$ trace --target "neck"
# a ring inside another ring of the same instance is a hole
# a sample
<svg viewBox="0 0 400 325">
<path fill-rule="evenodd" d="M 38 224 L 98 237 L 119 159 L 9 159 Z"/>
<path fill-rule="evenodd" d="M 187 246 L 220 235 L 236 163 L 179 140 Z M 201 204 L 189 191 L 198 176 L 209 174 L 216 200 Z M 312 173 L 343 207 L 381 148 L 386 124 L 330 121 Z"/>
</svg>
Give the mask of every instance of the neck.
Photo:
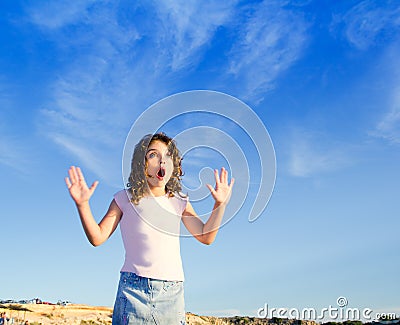
<svg viewBox="0 0 400 325">
<path fill-rule="evenodd" d="M 166 194 L 165 188 L 164 186 L 162 187 L 150 187 L 150 192 L 149 194 L 153 196 L 162 196 Z"/>
</svg>

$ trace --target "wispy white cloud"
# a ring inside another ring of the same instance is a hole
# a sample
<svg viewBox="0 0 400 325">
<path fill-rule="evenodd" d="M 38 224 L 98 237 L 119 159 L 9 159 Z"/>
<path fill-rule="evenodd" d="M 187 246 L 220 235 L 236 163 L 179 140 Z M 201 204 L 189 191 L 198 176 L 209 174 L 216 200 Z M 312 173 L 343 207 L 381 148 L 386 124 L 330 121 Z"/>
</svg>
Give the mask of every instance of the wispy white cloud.
<svg viewBox="0 0 400 325">
<path fill-rule="evenodd" d="M 368 133 L 369 135 L 386 140 L 389 144 L 400 144 L 400 58 L 400 49 L 399 42 L 397 42 L 386 49 L 381 57 L 377 62 L 376 66 L 372 70 L 369 77 L 372 81 L 373 84 L 378 84 L 379 86 L 377 92 L 379 100 L 379 106 L 377 106 L 378 118 L 375 115 L 374 127 Z M 381 87 L 382 83 L 385 87 Z"/>
<path fill-rule="evenodd" d="M 0 134 L 0 165 L 3 165 L 15 170 L 16 171 L 25 175 L 30 173 L 30 169 L 35 163 L 33 157 L 32 151 L 27 144 L 27 141 L 20 136 L 15 134 L 9 130 L 6 124 L 7 118 L 1 113 Z M 30 157 L 29 159 L 26 157 Z"/>
<path fill-rule="evenodd" d="M 28 10 L 32 23 L 41 28 L 49 39 L 59 46 L 61 55 L 69 58 L 68 63 L 48 87 L 51 89 L 52 94 L 38 116 L 38 127 L 41 133 L 47 136 L 71 157 L 71 163 L 80 164 L 89 169 L 110 185 L 116 185 L 121 178 L 121 151 L 127 131 L 134 120 L 145 107 L 155 98 L 154 75 L 151 70 L 154 66 L 145 63 L 148 58 L 143 52 L 140 58 L 135 45 L 141 37 L 133 24 L 123 24 L 118 21 L 118 8 L 107 1 L 96 2 L 90 1 L 80 1 L 76 3 L 60 2 L 43 7 L 39 5 L 32 5 Z M 163 92 L 161 84 L 158 91 Z"/>
<path fill-rule="evenodd" d="M 308 177 L 340 169 L 352 164 L 350 151 L 347 145 L 330 143 L 321 141 L 324 136 L 307 131 L 296 130 L 290 137 L 290 146 L 288 158 L 288 171 L 292 176 L 301 177 Z"/>
<path fill-rule="evenodd" d="M 68 55 L 68 59 L 73 61 L 74 58 L 90 53 L 101 58 L 108 60 L 122 51 L 126 51 L 141 37 L 134 23 L 127 22 L 119 23 L 119 9 L 118 4 L 110 1 L 79 0 L 75 2 L 61 1 L 46 3 L 37 3 L 26 5 L 27 19 L 32 25 L 39 28 L 49 40 L 54 42 L 61 49 L 60 55 Z"/>
<path fill-rule="evenodd" d="M 24 174 L 28 173 L 26 157 L 27 148 L 24 147 L 21 140 L 14 136 L 0 130 L 0 164 L 4 165 L 15 170 Z"/>
<path fill-rule="evenodd" d="M 71 2 L 72 1 L 60 0 L 62 1 L 50 2 L 43 2 L 27 8 L 28 13 L 30 18 L 33 23 L 41 27 L 49 29 L 54 29 L 61 28 L 67 25 L 77 23 L 75 22 L 80 22 L 87 17 L 89 7 L 97 1 L 91 0 L 78 0 Z"/>
<path fill-rule="evenodd" d="M 164 51 L 171 59 L 170 66 L 172 70 L 178 70 L 184 67 L 191 66 L 209 43 L 212 39 L 217 29 L 230 21 L 233 17 L 235 6 L 238 0 L 222 1 L 189 1 L 181 0 L 177 1 L 165 0 L 158 0 L 153 3 L 165 31 L 159 34 L 160 40 L 163 44 Z"/>
<path fill-rule="evenodd" d="M 69 71 L 53 83 L 53 98 L 48 102 L 47 107 L 40 111 L 38 126 L 43 133 L 78 160 L 77 163 L 81 163 L 95 173 L 109 184 L 116 184 L 121 177 L 121 169 L 122 149 L 128 129 L 140 112 L 140 108 L 146 107 L 144 98 L 151 97 L 146 90 L 141 90 L 140 80 L 125 75 L 125 66 L 123 61 L 109 63 L 97 58 L 92 59 L 88 57 L 82 62 L 70 66 Z M 140 97 L 140 90 L 144 97 Z"/>
<path fill-rule="evenodd" d="M 239 32 L 239 40 L 232 47 L 229 54 L 229 79 L 240 83 L 243 97 L 260 99 L 262 93 L 273 86 L 276 79 L 298 59 L 306 43 L 307 24 L 302 16 L 285 8 L 286 2 L 268 1 L 255 5 L 249 17 L 238 10 L 237 1 L 224 2 L 218 1 L 193 1 L 189 2 L 160 0 L 151 2 L 140 2 L 129 8 L 122 8 L 108 1 L 88 1 L 77 1 L 69 7 L 66 1 L 51 5 L 33 4 L 27 9 L 31 23 L 39 27 L 59 48 L 67 63 L 50 86 L 52 90 L 52 96 L 40 113 L 38 122 L 41 130 L 65 150 L 82 162 L 92 171 L 109 170 L 110 164 L 119 170 L 120 149 L 131 124 L 146 107 L 169 93 L 173 87 L 168 80 L 178 71 L 184 72 L 197 64 L 212 41 L 217 30 L 222 26 L 231 26 L 233 20 L 246 17 L 243 32 Z M 148 21 L 141 21 L 140 10 L 145 10 Z M 113 183 L 114 174 L 108 173 L 102 176 Z M 100 157 L 91 160 L 87 157 Z"/>
<path fill-rule="evenodd" d="M 295 62 L 300 58 L 307 43 L 308 38 L 307 34 L 308 24 L 302 15 L 284 7 L 288 1 L 264 1 L 255 6 L 250 16 L 242 27 L 239 37 L 239 41 L 235 42 L 231 50 L 229 64 L 229 73 L 233 75 L 236 80 L 240 80 L 241 90 L 239 91 L 243 97 L 253 99 L 260 100 L 264 92 L 273 88 L 277 78 L 283 73 Z"/>
<path fill-rule="evenodd" d="M 385 0 L 383 1 L 366 0 L 359 3 L 352 7 L 348 12 L 343 15 L 339 15 L 335 17 L 332 29 L 335 30 L 340 23 L 344 22 L 344 34 L 349 43 L 360 50 L 365 50 L 372 46 L 380 43 L 380 39 L 384 39 L 385 43 L 399 33 L 400 27 L 400 3 L 396 1 Z"/>
<path fill-rule="evenodd" d="M 400 84 L 393 91 L 391 95 L 390 106 L 389 110 L 386 112 L 376 126 L 375 130 L 371 132 L 371 135 L 382 138 L 389 141 L 391 143 L 400 144 Z"/>
<path fill-rule="evenodd" d="M 121 171 L 118 165 L 119 158 L 114 148 L 97 146 L 96 147 L 84 146 L 81 139 L 73 138 L 54 133 L 53 140 L 54 142 L 66 150 L 68 154 L 71 154 L 85 166 L 89 166 L 92 172 L 96 175 L 100 176 L 102 180 L 106 181 L 108 185 L 114 186 L 115 188 L 121 187 Z M 107 155 L 115 155 L 111 157 L 107 159 Z"/>
<path fill-rule="evenodd" d="M 128 8 L 129 13 L 121 13 L 121 8 L 107 1 L 96 2 L 90 1 L 80 1 L 67 9 L 69 3 L 65 2 L 46 6 L 33 4 L 27 11 L 30 15 L 30 22 L 43 30 L 47 37 L 60 46 L 60 55 L 69 56 L 68 63 L 49 87 L 52 89 L 52 96 L 40 113 L 38 123 L 41 131 L 94 172 L 105 172 L 102 177 L 110 183 L 115 183 L 115 174 L 109 170 L 120 170 L 121 149 L 126 135 L 131 125 L 141 112 L 152 103 L 169 93 L 168 73 L 193 65 L 202 49 L 212 38 L 214 31 L 230 17 L 230 4 L 217 2 L 183 2 L 156 1 L 151 4 L 141 2 L 151 22 L 153 17 L 159 19 L 148 29 L 143 28 L 135 11 L 137 7 Z M 133 15 L 128 19 L 122 19 L 126 15 Z"/>
</svg>

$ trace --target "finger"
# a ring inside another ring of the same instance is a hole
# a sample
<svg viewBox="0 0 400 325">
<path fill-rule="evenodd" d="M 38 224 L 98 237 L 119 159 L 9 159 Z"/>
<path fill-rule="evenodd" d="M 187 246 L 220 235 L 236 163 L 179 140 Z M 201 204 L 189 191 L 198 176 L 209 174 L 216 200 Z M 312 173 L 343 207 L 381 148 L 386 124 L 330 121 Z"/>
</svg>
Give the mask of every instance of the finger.
<svg viewBox="0 0 400 325">
<path fill-rule="evenodd" d="M 220 182 L 219 174 L 218 169 L 214 169 L 214 173 L 216 184 L 218 185 Z"/>
<path fill-rule="evenodd" d="M 72 185 L 68 177 L 65 177 L 65 182 L 67 186 L 68 190 Z"/>
<path fill-rule="evenodd" d="M 214 188 L 209 184 L 206 184 L 207 187 L 210 191 L 213 196 L 215 193 L 216 193 Z"/>
<path fill-rule="evenodd" d="M 77 178 L 75 168 L 74 166 L 71 166 L 68 172 L 69 173 L 69 177 L 72 184 L 76 183 L 77 182 Z"/>
<path fill-rule="evenodd" d="M 97 181 L 93 182 L 93 183 L 90 188 L 91 193 L 93 193 L 97 187 L 99 183 L 100 182 Z"/>
<path fill-rule="evenodd" d="M 77 166 L 76 170 L 79 182 L 80 181 L 85 181 L 84 176 L 80 168 L 78 167 Z"/>
<path fill-rule="evenodd" d="M 227 184 L 228 180 L 228 174 L 227 170 L 223 167 L 221 170 L 221 182 Z"/>
<path fill-rule="evenodd" d="M 229 184 L 230 190 L 232 188 L 235 182 L 235 180 L 236 179 L 232 178 L 231 179 L 230 186 Z"/>
</svg>

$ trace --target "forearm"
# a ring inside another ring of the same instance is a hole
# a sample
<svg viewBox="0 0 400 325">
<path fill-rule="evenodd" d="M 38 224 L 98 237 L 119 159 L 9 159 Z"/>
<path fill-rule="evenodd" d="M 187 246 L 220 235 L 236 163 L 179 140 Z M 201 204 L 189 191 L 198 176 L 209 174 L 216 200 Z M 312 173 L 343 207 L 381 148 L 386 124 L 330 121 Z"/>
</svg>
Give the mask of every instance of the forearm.
<svg viewBox="0 0 400 325">
<path fill-rule="evenodd" d="M 214 242 L 216 236 L 220 227 L 225 210 L 226 205 L 222 203 L 217 203 L 217 201 L 214 205 L 213 210 L 209 218 L 203 227 L 202 238 L 202 242 L 205 244 L 209 245 Z"/>
<path fill-rule="evenodd" d="M 86 235 L 89 241 L 93 246 L 97 246 L 104 242 L 102 237 L 101 228 L 95 220 L 91 211 L 91 209 L 88 201 L 81 204 L 76 204 L 77 209 L 79 214 L 82 225 Z"/>
</svg>

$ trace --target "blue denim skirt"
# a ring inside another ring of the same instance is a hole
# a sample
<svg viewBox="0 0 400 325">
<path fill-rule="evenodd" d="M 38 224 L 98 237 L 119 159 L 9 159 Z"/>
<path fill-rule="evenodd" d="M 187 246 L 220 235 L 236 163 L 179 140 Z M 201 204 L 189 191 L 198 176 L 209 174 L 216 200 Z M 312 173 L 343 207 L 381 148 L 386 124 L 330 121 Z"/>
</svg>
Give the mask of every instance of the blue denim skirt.
<svg viewBox="0 0 400 325">
<path fill-rule="evenodd" d="M 119 284 L 112 319 L 112 325 L 118 325 L 149 324 L 166 325 L 185 324 L 184 293 L 183 281 L 169 281 L 147 278 L 128 272 L 121 272 Z"/>
</svg>

